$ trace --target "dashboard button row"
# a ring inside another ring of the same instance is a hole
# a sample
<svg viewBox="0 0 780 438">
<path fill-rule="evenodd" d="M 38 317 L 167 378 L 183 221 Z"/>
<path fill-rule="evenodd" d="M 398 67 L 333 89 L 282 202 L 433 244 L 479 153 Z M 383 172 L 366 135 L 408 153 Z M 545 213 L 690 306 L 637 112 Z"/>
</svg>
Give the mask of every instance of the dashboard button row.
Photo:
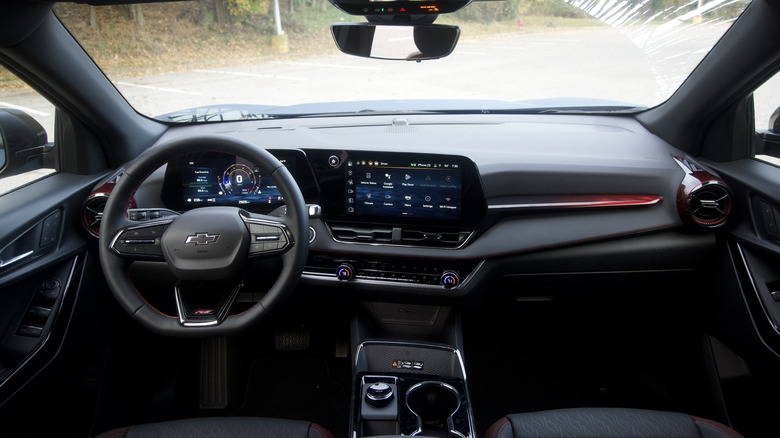
<svg viewBox="0 0 780 438">
<path fill-rule="evenodd" d="M 409 282 L 432 285 L 440 285 L 441 276 L 436 274 L 408 273 L 404 272 L 393 272 L 377 270 L 361 270 L 355 277 L 359 279 L 380 280 L 387 280 L 405 282 Z"/>
</svg>

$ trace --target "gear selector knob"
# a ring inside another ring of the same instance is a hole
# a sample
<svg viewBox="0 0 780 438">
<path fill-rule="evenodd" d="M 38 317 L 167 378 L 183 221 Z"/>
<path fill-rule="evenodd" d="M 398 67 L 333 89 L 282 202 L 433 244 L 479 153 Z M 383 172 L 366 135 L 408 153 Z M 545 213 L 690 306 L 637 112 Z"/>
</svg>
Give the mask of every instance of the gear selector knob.
<svg viewBox="0 0 780 438">
<path fill-rule="evenodd" d="M 370 406 L 378 408 L 386 406 L 392 402 L 394 395 L 392 387 L 386 383 L 378 382 L 370 385 L 366 390 L 365 400 Z"/>
</svg>

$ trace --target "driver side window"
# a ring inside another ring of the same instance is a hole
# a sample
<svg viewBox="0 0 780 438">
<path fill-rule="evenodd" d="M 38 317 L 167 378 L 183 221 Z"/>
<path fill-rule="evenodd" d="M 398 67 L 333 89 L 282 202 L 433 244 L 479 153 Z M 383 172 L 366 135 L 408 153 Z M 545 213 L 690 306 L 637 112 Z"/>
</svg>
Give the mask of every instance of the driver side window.
<svg viewBox="0 0 780 438">
<path fill-rule="evenodd" d="M 59 170 L 58 163 L 57 150 L 53 142 L 55 107 L 48 101 L 6 69 L 0 66 L 0 196 L 35 181 L 55 173 Z"/>
</svg>

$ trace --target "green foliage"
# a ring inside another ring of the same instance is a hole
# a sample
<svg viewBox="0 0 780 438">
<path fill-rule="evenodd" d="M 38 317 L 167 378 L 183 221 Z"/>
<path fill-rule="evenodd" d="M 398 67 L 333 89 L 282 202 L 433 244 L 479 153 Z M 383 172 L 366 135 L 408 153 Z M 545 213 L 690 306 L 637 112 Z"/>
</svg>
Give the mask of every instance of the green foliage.
<svg viewBox="0 0 780 438">
<path fill-rule="evenodd" d="M 563 0 L 518 0 L 518 13 L 522 15 L 542 16 L 568 18 L 584 18 L 588 15 Z"/>
<path fill-rule="evenodd" d="M 200 23 L 204 30 L 208 30 L 210 25 L 214 20 L 214 14 L 210 11 L 206 11 L 203 15 Z"/>
<path fill-rule="evenodd" d="M 541 16 L 571 18 L 585 18 L 586 14 L 562 0 L 507 0 L 503 1 L 475 1 L 465 8 L 453 15 L 456 19 L 469 22 L 490 23 L 521 18 L 525 16 Z"/>
<path fill-rule="evenodd" d="M 221 0 L 227 7 L 227 8 L 234 20 L 234 24 L 240 26 L 250 21 L 254 15 L 266 15 L 269 11 L 269 0 Z"/>
</svg>

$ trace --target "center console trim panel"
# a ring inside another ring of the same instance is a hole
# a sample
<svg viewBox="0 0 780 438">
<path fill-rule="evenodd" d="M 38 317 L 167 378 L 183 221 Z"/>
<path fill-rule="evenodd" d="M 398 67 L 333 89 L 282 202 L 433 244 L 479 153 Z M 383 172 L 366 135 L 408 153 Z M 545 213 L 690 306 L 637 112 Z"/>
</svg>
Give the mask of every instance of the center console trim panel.
<svg viewBox="0 0 780 438">
<path fill-rule="evenodd" d="M 360 411 L 362 405 L 363 387 L 370 381 L 391 381 L 398 385 L 404 381 L 408 382 L 409 386 L 401 395 L 403 408 L 409 411 L 405 414 L 399 413 L 398 421 L 408 427 L 409 413 L 417 418 L 416 430 L 411 433 L 412 437 L 423 432 L 421 417 L 408 404 L 407 395 L 415 388 L 425 385 L 442 385 L 460 397 L 457 407 L 449 417 L 446 424 L 448 436 L 467 438 L 475 437 L 475 427 L 468 390 L 465 366 L 460 349 L 444 344 L 420 342 L 406 342 L 390 340 L 364 340 L 356 347 L 353 365 L 353 374 L 356 387 L 353 394 L 352 409 L 353 415 L 352 438 L 362 438 L 362 419 Z M 383 356 L 401 358 L 405 349 L 407 354 L 409 349 L 431 350 L 440 353 L 450 353 L 453 367 L 450 372 L 430 373 L 431 365 L 441 370 L 442 364 L 430 364 L 430 361 L 438 358 L 417 358 L 429 366 L 410 361 L 410 367 L 404 367 L 399 360 L 397 368 L 394 360 L 393 367 L 378 369 L 371 365 L 377 361 L 366 357 L 372 347 L 382 347 L 382 345 L 398 351 L 398 355 L 391 351 L 382 353 Z M 462 420 L 464 414 L 468 430 L 465 434 L 453 425 L 452 420 L 457 415 Z M 462 392 L 452 385 L 462 386 Z M 466 412 L 459 412 L 464 408 Z"/>
</svg>

